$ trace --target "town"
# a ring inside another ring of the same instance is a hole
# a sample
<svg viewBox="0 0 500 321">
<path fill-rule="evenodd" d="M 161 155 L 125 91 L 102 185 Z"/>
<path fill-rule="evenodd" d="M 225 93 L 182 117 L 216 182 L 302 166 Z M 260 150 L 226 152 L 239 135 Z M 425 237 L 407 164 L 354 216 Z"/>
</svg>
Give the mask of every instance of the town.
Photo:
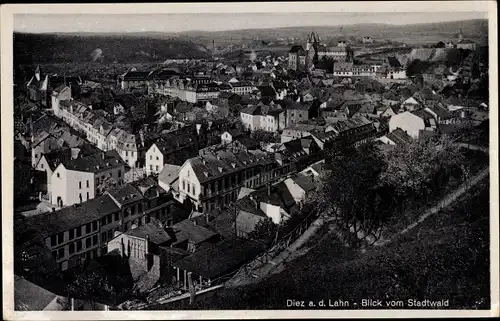
<svg viewBox="0 0 500 321">
<path fill-rule="evenodd" d="M 94 50 L 88 70 L 75 71 L 67 64 L 34 62 L 14 71 L 14 256 L 15 288 L 27 310 L 126 310 L 179 308 L 179 304 L 204 307 L 204 294 L 214 292 L 229 303 L 225 291 L 256 283 L 273 273 L 292 273 L 291 260 L 324 236 L 363 251 L 389 241 L 435 205 L 444 210 L 453 200 L 479 189 L 488 172 L 489 113 L 488 48 L 467 36 L 468 29 L 460 29 L 455 36 L 419 45 L 366 36 L 356 38 L 341 31 L 334 37 L 311 30 L 305 37 L 252 40 L 209 45 L 205 58 L 186 56 L 162 57 L 164 62 L 132 66 L 104 61 L 107 51 Z M 267 50 L 274 45 L 286 48 L 280 51 Z M 447 194 L 459 190 L 451 201 Z"/>
</svg>

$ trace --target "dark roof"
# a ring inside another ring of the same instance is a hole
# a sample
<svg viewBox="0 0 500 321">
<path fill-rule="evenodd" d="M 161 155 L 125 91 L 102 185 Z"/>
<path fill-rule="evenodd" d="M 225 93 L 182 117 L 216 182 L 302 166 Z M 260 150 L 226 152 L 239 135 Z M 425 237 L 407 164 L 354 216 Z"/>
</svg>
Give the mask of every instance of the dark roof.
<svg viewBox="0 0 500 321">
<path fill-rule="evenodd" d="M 292 53 L 303 53 L 305 52 L 302 46 L 300 45 L 296 45 L 292 46 L 289 52 Z"/>
<path fill-rule="evenodd" d="M 312 103 L 310 102 L 305 103 L 303 102 L 294 102 L 294 103 L 287 105 L 287 107 L 285 108 L 292 110 L 310 110 L 311 106 L 312 108 Z"/>
<path fill-rule="evenodd" d="M 113 188 L 105 192 L 110 195 L 115 201 L 122 206 L 139 201 L 144 198 L 140 190 L 139 190 L 131 184 L 129 183 L 122 186 Z"/>
<path fill-rule="evenodd" d="M 399 128 L 398 128 L 393 131 L 385 135 L 388 138 L 396 144 L 398 145 L 400 144 L 404 144 L 411 143 L 412 139 L 408 134 L 401 129 Z"/>
<path fill-rule="evenodd" d="M 157 245 L 161 245 L 168 242 L 168 241 L 173 240 L 169 234 L 163 226 L 158 224 L 159 222 L 156 221 L 156 219 L 152 218 L 152 221 L 149 223 L 128 231 L 124 234 L 141 238 L 145 238 L 149 237 L 149 242 Z"/>
<path fill-rule="evenodd" d="M 41 214 L 27 218 L 26 223 L 34 228 L 42 237 L 46 237 L 78 227 L 99 219 L 103 216 L 98 209 L 90 207 L 88 209 L 85 201 L 84 203 L 66 207 L 54 212 L 50 212 Z"/>
<path fill-rule="evenodd" d="M 238 172 L 245 168 L 249 168 L 254 166 L 268 164 L 272 162 L 271 158 L 266 153 L 258 151 L 237 152 L 223 151 L 218 151 L 214 153 L 207 153 L 206 155 L 193 158 L 189 160 L 197 178 L 202 183 L 227 175 L 231 173 Z"/>
<path fill-rule="evenodd" d="M 150 73 L 151 72 L 134 71 L 130 71 L 123 75 L 123 79 L 127 81 L 140 80 L 147 80 Z"/>
<path fill-rule="evenodd" d="M 197 244 L 207 241 L 213 237 L 217 235 L 217 233 L 204 227 L 200 225 L 195 225 L 193 221 L 186 219 L 172 226 L 172 230 L 175 235 L 175 240 L 174 244 L 178 244 L 188 240 L 193 242 Z"/>
<path fill-rule="evenodd" d="M 306 192 L 314 190 L 316 187 L 316 185 L 313 179 L 309 176 L 301 174 L 299 174 L 292 178 L 292 179 L 295 183 L 301 187 Z"/>
<path fill-rule="evenodd" d="M 391 67 L 396 68 L 400 68 L 401 66 L 400 62 L 399 61 L 396 57 L 390 56 L 388 57 L 387 58 L 388 62 Z"/>
<path fill-rule="evenodd" d="M 57 296 L 57 295 L 25 279 L 17 275 L 14 275 L 14 310 L 19 311 L 41 311 L 45 309 Z"/>
<path fill-rule="evenodd" d="M 254 241 L 242 239 L 232 239 L 220 243 L 210 248 L 196 252 L 174 263 L 173 265 L 183 270 L 189 271 L 206 278 L 215 278 L 236 270 L 243 264 L 249 262 L 264 250 L 263 244 Z"/>
<path fill-rule="evenodd" d="M 66 169 L 71 170 L 97 173 L 108 170 L 112 168 L 120 167 L 124 167 L 125 163 L 116 151 L 112 150 L 113 151 L 101 152 L 95 154 L 71 160 L 63 164 Z"/>
<path fill-rule="evenodd" d="M 433 118 L 431 114 L 428 112 L 424 110 L 418 110 L 411 112 L 411 113 L 425 120 L 431 119 Z"/>
</svg>

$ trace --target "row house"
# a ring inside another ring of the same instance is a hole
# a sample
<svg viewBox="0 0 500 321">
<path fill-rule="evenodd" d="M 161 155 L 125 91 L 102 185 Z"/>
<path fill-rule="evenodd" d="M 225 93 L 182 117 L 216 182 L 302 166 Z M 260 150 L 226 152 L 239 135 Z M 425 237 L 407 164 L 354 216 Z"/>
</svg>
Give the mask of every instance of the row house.
<svg viewBox="0 0 500 321">
<path fill-rule="evenodd" d="M 334 64 L 333 71 L 333 76 L 349 77 L 353 76 L 353 63 L 351 62 L 338 62 Z"/>
<path fill-rule="evenodd" d="M 137 136 L 126 131 L 118 128 L 114 128 L 109 132 L 107 139 L 107 146 L 108 150 L 116 150 L 119 155 L 128 166 L 132 168 L 138 167 L 141 157 L 140 153 L 142 141 Z"/>
<path fill-rule="evenodd" d="M 285 126 L 289 126 L 303 122 L 305 122 L 312 118 L 313 106 L 313 102 L 307 102 L 303 103 L 299 102 L 294 102 L 286 106 L 286 113 Z"/>
<path fill-rule="evenodd" d="M 375 77 L 375 73 L 376 71 L 374 67 L 370 65 L 353 65 L 352 68 L 352 76 L 371 77 Z"/>
<path fill-rule="evenodd" d="M 232 86 L 231 92 L 235 94 L 241 95 L 253 92 L 256 88 L 252 82 L 248 81 L 240 81 L 236 82 L 230 83 L 231 88 Z"/>
<path fill-rule="evenodd" d="M 259 130 L 263 130 L 269 132 L 276 132 L 283 129 L 285 122 L 285 110 L 277 108 L 273 108 L 264 104 L 260 103 L 257 105 L 252 105 L 245 108 L 240 112 L 240 117 L 243 127 L 247 130 L 254 131 Z"/>
<path fill-rule="evenodd" d="M 212 154 L 207 154 L 189 159 L 183 164 L 178 173 L 178 193 L 177 198 L 182 202 L 189 201 L 197 211 L 205 213 L 209 212 L 219 206 L 222 208 L 236 199 L 240 188 L 243 186 L 250 188 L 261 186 L 281 175 L 282 168 L 275 168 L 276 162 L 264 152 L 260 151 L 242 151 L 238 152 L 222 151 L 218 151 Z"/>
<path fill-rule="evenodd" d="M 114 238 L 116 234 L 141 226 L 150 222 L 153 218 L 167 221 L 171 225 L 184 219 L 187 214 L 177 206 L 171 195 L 159 187 L 153 179 L 144 179 L 110 191 L 99 197 L 55 211 L 34 216 L 28 218 L 26 223 L 36 229 L 58 264 L 59 270 L 63 271 L 83 265 L 95 258 L 107 254 L 107 243 Z"/>
<path fill-rule="evenodd" d="M 215 99 L 217 99 L 220 93 L 219 86 L 209 79 L 195 79 L 187 78 L 173 77 L 162 84 L 155 84 L 155 92 L 159 94 L 166 95 L 179 98 L 180 100 L 195 103 L 199 101 L 209 101 Z"/>
<path fill-rule="evenodd" d="M 103 193 L 105 189 L 109 187 L 108 184 L 122 184 L 126 165 L 116 151 L 109 151 L 107 152 L 99 152 L 95 154 L 76 158 L 65 162 L 61 162 L 53 172 L 51 178 L 51 190 L 48 191 L 51 203 L 60 207 L 81 203 L 87 200 L 95 198 L 99 194 Z"/>
<path fill-rule="evenodd" d="M 126 73 L 119 76 L 118 77 L 118 84 L 120 85 L 121 89 L 125 90 L 137 87 L 145 86 L 148 84 L 150 72 L 134 71 L 127 71 Z"/>
</svg>

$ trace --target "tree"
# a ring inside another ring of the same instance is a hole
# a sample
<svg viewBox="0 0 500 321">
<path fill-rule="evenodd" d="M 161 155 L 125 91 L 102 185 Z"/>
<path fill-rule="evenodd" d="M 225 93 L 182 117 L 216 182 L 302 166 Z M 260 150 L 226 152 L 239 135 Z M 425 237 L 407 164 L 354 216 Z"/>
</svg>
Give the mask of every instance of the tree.
<svg viewBox="0 0 500 321">
<path fill-rule="evenodd" d="M 417 76 L 423 74 L 429 67 L 429 63 L 421 60 L 419 59 L 414 59 L 407 65 L 406 69 L 406 73 L 408 77 Z"/>
<path fill-rule="evenodd" d="M 268 143 L 269 142 L 277 142 L 276 134 L 262 130 L 258 129 L 260 130 L 256 130 L 251 133 L 251 138 L 257 141 L 262 142 Z"/>
<path fill-rule="evenodd" d="M 263 241 L 266 243 L 271 243 L 276 233 L 277 227 L 273 222 L 271 218 L 267 217 L 265 218 L 260 220 L 256 225 L 253 231 L 248 234 L 248 238 L 256 240 Z"/>
</svg>

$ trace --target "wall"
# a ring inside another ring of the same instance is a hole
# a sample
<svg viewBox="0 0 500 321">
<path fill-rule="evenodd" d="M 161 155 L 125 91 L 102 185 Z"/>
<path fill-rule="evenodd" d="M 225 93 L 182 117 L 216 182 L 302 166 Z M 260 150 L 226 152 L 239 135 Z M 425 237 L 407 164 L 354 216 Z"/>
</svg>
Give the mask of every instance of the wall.
<svg viewBox="0 0 500 321">
<path fill-rule="evenodd" d="M 389 128 L 390 132 L 394 131 L 395 129 L 400 128 L 413 138 L 417 139 L 419 135 L 419 130 L 424 130 L 425 128 L 424 120 L 414 115 L 409 112 L 404 112 L 394 116 L 390 118 L 389 124 Z"/>
<path fill-rule="evenodd" d="M 146 171 L 147 175 L 150 175 L 154 173 L 157 174 L 163 169 L 164 163 L 164 159 L 163 155 L 154 143 L 148 150 L 146 153 Z"/>
<path fill-rule="evenodd" d="M 199 180 L 195 175 L 190 162 L 188 160 L 181 168 L 179 172 L 179 191 L 181 194 L 183 200 L 187 196 L 193 200 L 197 205 L 200 205 L 199 196 L 201 190 Z M 190 190 L 188 194 L 188 182 L 190 185 Z M 196 193 L 193 194 L 193 185 Z M 183 181 L 185 182 L 183 185 Z"/>
<path fill-rule="evenodd" d="M 260 221 L 265 219 L 264 217 L 256 215 L 253 214 L 245 211 L 240 211 L 235 221 L 236 235 L 238 237 L 247 238 L 247 235 L 252 232 L 255 228 L 255 227 Z"/>
<path fill-rule="evenodd" d="M 270 217 L 275 224 L 277 224 L 281 223 L 282 219 L 281 210 L 279 206 L 277 206 L 262 202 L 260 202 L 260 207 L 263 212 L 269 217 Z"/>
</svg>

